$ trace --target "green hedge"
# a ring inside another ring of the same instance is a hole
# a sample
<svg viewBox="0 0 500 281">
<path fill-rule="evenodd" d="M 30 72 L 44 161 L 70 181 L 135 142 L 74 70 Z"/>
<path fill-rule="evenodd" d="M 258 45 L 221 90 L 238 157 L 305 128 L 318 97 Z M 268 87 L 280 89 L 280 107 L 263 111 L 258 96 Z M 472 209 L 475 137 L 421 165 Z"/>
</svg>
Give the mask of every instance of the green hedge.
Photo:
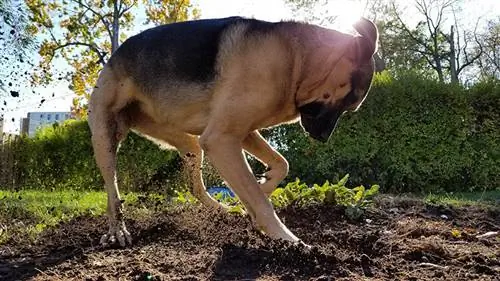
<svg viewBox="0 0 500 281">
<path fill-rule="evenodd" d="M 285 181 L 290 182 L 298 178 L 308 183 L 322 183 L 326 180 L 336 182 L 348 174 L 352 184 L 369 186 L 377 183 L 384 192 L 455 191 L 493 190 L 500 188 L 500 86 L 499 80 L 481 82 L 467 89 L 457 85 L 447 85 L 412 74 L 400 74 L 396 80 L 387 73 L 377 74 L 371 93 L 358 112 L 346 114 L 341 120 L 331 140 L 326 145 L 307 138 L 298 124 L 282 126 L 262 132 L 283 154 L 290 162 L 290 174 Z M 24 186 L 44 188 L 102 189 L 102 179 L 96 167 L 90 140 L 89 128 L 85 121 L 70 121 L 39 131 L 33 139 L 23 138 L 21 148 L 17 153 Z M 171 192 L 184 186 L 179 157 L 175 151 L 163 151 L 149 141 L 130 133 L 121 146 L 119 154 L 119 179 L 123 190 L 147 190 L 158 189 Z M 213 167 L 205 176 L 208 185 L 220 182 Z M 252 167 L 262 173 L 262 166 L 251 160 Z"/>
<path fill-rule="evenodd" d="M 371 92 L 358 112 L 346 114 L 341 120 L 331 140 L 324 145 L 305 136 L 299 126 L 295 124 L 273 129 L 266 132 L 267 138 L 283 144 L 278 147 L 290 163 L 289 182 L 297 177 L 304 181 L 320 183 L 326 180 L 338 180 L 348 173 L 353 184 L 379 184 L 383 191 L 397 192 L 491 190 L 500 188 L 500 84 L 498 80 L 481 82 L 469 89 L 456 85 L 444 85 L 432 80 L 427 80 L 410 73 L 402 75 L 396 80 L 387 73 L 381 73 L 376 76 Z"/>
<path fill-rule="evenodd" d="M 86 121 L 67 120 L 60 125 L 56 124 L 38 131 L 33 138 L 23 137 L 16 155 L 18 162 L 18 167 L 21 171 L 22 185 L 26 187 L 45 189 L 70 188 L 75 189 L 103 189 L 103 181 L 94 158 L 89 127 Z M 182 188 L 183 180 L 180 170 L 180 158 L 176 152 L 161 150 L 153 143 L 131 132 L 120 146 L 118 156 L 118 177 L 121 190 L 163 189 L 172 192 L 174 188 Z M 161 174 L 165 169 L 171 172 L 168 174 Z"/>
</svg>

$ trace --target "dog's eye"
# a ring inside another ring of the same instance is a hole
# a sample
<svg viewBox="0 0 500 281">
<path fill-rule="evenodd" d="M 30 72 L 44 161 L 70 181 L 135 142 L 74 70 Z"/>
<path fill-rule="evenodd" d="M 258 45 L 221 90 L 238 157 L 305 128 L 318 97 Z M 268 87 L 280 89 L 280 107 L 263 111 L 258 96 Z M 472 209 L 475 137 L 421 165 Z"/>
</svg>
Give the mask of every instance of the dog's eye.
<svg viewBox="0 0 500 281">
<path fill-rule="evenodd" d="M 342 88 L 346 86 L 347 84 L 348 83 L 343 83 L 338 86 L 341 88 Z"/>
<path fill-rule="evenodd" d="M 323 94 L 323 98 L 326 99 L 328 99 L 330 97 L 330 93 L 327 92 Z"/>
</svg>

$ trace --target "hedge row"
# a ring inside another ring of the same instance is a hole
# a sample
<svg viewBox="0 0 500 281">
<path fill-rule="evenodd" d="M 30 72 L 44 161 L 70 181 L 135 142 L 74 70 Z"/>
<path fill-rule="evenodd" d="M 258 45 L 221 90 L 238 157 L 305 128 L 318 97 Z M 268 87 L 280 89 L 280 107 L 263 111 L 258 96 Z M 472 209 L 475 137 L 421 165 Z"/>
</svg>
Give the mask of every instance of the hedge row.
<svg viewBox="0 0 500 281">
<path fill-rule="evenodd" d="M 22 137 L 22 142 L 16 154 L 23 187 L 46 189 L 68 188 L 81 190 L 90 189 L 103 189 L 103 181 L 95 161 L 91 141 L 90 130 L 87 121 L 68 120 L 60 125 L 56 124 L 38 131 L 33 138 Z M 126 139 L 122 142 L 119 149 L 117 166 L 119 183 L 122 190 L 160 189 L 170 192 L 179 187 L 179 178 L 181 178 L 180 159 L 176 152 L 161 150 L 151 142 L 131 132 Z M 165 169 L 171 173 L 165 174 Z"/>
<path fill-rule="evenodd" d="M 382 190 L 395 192 L 444 191 L 458 191 L 491 190 L 500 188 L 500 81 L 496 80 L 480 82 L 471 88 L 466 89 L 458 85 L 446 85 L 408 73 L 395 79 L 386 72 L 376 76 L 371 92 L 358 112 L 346 114 L 341 120 L 331 140 L 324 145 L 304 136 L 300 127 L 296 124 L 274 129 L 267 132 L 267 137 L 277 143 L 281 143 L 280 150 L 289 161 L 291 170 L 287 180 L 292 180 L 296 177 L 307 182 L 322 182 L 327 179 L 338 180 L 349 172 L 352 184 L 379 184 Z"/>
<path fill-rule="evenodd" d="M 380 185 L 382 191 L 394 192 L 490 190 L 500 188 L 500 84 L 498 80 L 481 82 L 468 89 L 455 85 L 446 85 L 411 74 L 400 75 L 397 79 L 386 73 L 377 74 L 370 94 L 358 112 L 346 114 L 341 120 L 331 140 L 326 145 L 307 138 L 298 124 L 282 126 L 262 132 L 283 154 L 290 162 L 290 174 L 285 181 L 293 181 L 297 178 L 309 183 L 321 183 L 326 180 L 337 181 L 348 173 L 351 184 Z M 22 150 L 17 152 L 24 186 L 43 188 L 53 188 L 102 189 L 102 180 L 94 162 L 88 125 L 85 121 L 71 121 L 42 130 L 32 139 L 23 138 Z M 124 189 L 161 189 L 171 193 L 174 188 L 181 188 L 184 183 L 180 173 L 180 159 L 176 152 L 161 150 L 149 141 L 130 133 L 120 148 L 118 166 L 120 182 Z M 212 170 L 206 178 L 212 185 L 218 181 Z M 256 164 L 252 161 L 254 167 L 260 169 Z"/>
</svg>

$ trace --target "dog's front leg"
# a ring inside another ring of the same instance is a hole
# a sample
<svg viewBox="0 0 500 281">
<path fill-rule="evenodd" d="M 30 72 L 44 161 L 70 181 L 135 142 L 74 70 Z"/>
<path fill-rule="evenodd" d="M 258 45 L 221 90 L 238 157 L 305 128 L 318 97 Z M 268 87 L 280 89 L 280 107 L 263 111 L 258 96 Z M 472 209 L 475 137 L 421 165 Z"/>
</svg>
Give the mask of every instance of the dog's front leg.
<svg viewBox="0 0 500 281">
<path fill-rule="evenodd" d="M 269 236 L 276 239 L 282 239 L 295 242 L 300 241 L 281 221 L 276 214 L 270 202 L 260 188 L 256 180 L 253 176 L 250 168 L 243 154 L 242 143 L 247 134 L 240 136 L 234 132 L 232 133 L 221 132 L 219 126 L 209 126 L 202 135 L 200 139 L 201 146 L 205 151 L 207 156 L 242 202 L 256 225 Z"/>
<path fill-rule="evenodd" d="M 279 183 L 287 176 L 289 167 L 287 160 L 277 151 L 271 147 L 258 131 L 253 131 L 243 140 L 243 148 L 255 157 L 270 170 L 264 174 L 266 181 L 260 184 L 261 190 L 268 196 L 274 191 Z"/>
</svg>

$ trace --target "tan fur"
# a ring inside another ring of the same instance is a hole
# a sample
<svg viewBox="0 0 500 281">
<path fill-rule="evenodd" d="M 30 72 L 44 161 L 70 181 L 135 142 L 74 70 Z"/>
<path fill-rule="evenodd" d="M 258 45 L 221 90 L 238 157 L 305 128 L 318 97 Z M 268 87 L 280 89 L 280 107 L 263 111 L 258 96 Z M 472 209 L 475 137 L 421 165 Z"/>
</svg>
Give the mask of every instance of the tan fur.
<svg viewBox="0 0 500 281">
<path fill-rule="evenodd" d="M 100 241 L 105 244 L 117 240 L 123 245 L 132 240 L 121 218 L 120 198 L 116 181 L 116 148 L 128 130 L 132 130 L 152 140 L 178 149 L 187 165 L 194 193 L 201 202 L 214 208 L 220 205 L 207 194 L 201 175 L 201 164 L 205 153 L 245 206 L 256 225 L 273 238 L 295 241 L 300 240 L 287 229 L 276 215 L 267 197 L 288 174 L 288 162 L 263 139 L 257 130 L 299 120 L 298 107 L 316 99 L 332 105 L 342 99 L 351 89 L 349 77 L 357 65 L 348 58 L 353 56 L 352 52 L 353 36 L 309 26 L 294 25 L 284 26 L 276 32 L 263 36 L 244 36 L 246 26 L 242 23 L 224 34 L 220 44 L 217 62 L 219 77 L 208 88 L 180 81 L 179 92 L 168 96 L 160 91 L 153 93 L 143 93 L 125 71 L 120 56 L 114 59 L 112 65 L 107 65 L 101 73 L 89 104 L 89 120 L 96 159 L 103 176 L 108 194 L 108 215 L 110 219 L 110 230 Z M 267 181 L 260 185 L 255 179 L 243 155 L 243 151 L 252 154 L 271 169 L 266 173 Z"/>
</svg>

